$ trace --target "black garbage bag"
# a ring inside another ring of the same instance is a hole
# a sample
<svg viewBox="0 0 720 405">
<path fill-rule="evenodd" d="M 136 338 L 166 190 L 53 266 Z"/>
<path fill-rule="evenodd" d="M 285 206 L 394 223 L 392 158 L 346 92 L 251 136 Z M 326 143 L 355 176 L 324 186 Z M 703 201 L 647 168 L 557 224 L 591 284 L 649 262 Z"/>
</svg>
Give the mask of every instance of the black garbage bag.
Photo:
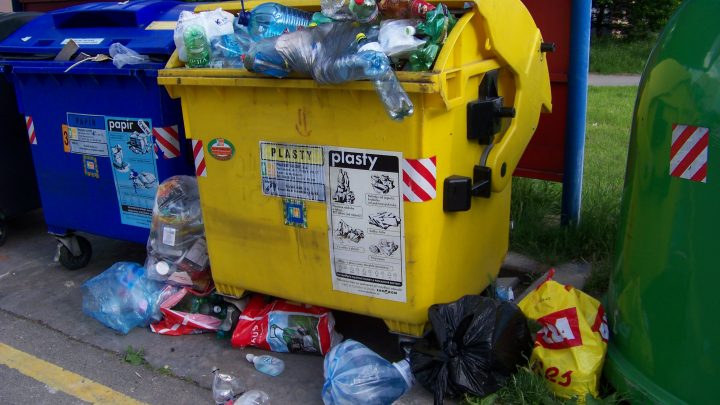
<svg viewBox="0 0 720 405">
<path fill-rule="evenodd" d="M 500 301 L 476 295 L 468 295 L 452 303 L 434 305 L 429 308 L 428 313 L 432 330 L 412 347 L 410 355 L 411 369 L 417 381 L 428 390 L 434 393 L 435 404 L 442 404 L 444 396 L 455 397 L 467 393 L 483 397 L 497 391 L 516 370 L 518 365 L 526 365 L 532 348 L 532 341 L 525 316 L 514 303 Z"/>
</svg>

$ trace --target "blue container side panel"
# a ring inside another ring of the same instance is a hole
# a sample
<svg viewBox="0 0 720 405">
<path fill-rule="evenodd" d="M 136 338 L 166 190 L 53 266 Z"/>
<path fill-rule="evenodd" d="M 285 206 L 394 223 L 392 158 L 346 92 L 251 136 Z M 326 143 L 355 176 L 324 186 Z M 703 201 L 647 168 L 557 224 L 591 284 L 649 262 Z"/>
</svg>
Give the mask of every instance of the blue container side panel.
<svg viewBox="0 0 720 405">
<path fill-rule="evenodd" d="M 180 156 L 168 159 L 162 151 L 156 147 L 157 182 L 178 174 L 193 174 L 187 154 L 189 150 L 184 139 L 179 101 L 170 99 L 164 88 L 160 88 L 152 75 L 119 76 L 70 73 L 66 74 L 15 73 L 14 77 L 20 110 L 23 115 L 32 117 L 38 145 L 32 145 L 32 152 L 47 225 L 51 233 L 64 233 L 68 231 L 81 231 L 112 238 L 145 243 L 149 234 L 149 228 L 122 224 L 114 174 L 109 156 L 95 156 L 97 178 L 86 170 L 87 162 L 82 154 L 64 152 L 63 125 L 68 123 L 68 113 L 142 119 L 151 119 L 153 128 L 177 126 L 180 133 Z"/>
</svg>

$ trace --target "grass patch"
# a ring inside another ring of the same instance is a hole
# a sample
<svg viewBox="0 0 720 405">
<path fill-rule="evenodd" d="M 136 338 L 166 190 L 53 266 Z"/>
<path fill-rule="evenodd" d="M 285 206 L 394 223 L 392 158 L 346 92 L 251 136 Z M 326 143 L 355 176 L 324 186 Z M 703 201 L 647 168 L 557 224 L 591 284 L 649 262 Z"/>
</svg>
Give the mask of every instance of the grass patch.
<svg viewBox="0 0 720 405">
<path fill-rule="evenodd" d="M 575 405 L 583 403 L 575 399 L 565 399 L 557 397 L 550 390 L 542 377 L 534 373 L 529 368 L 521 368 L 518 372 L 513 375 L 505 386 L 495 393 L 483 398 L 479 398 L 467 396 L 464 401 L 466 405 Z M 621 401 L 616 394 L 611 394 L 602 399 L 596 399 L 588 394 L 585 399 L 585 404 L 590 405 L 610 405 L 619 404 Z"/>
<path fill-rule="evenodd" d="M 657 35 L 651 35 L 647 38 L 634 40 L 624 40 L 605 37 L 592 37 L 591 42 L 589 71 L 604 74 L 640 74 L 642 71 L 653 47 L 657 40 Z"/>
<path fill-rule="evenodd" d="M 131 346 L 128 346 L 123 356 L 123 359 L 125 362 L 135 366 L 143 366 L 148 370 L 156 372 L 162 375 L 168 376 L 177 377 L 172 370 L 168 365 L 161 367 L 156 368 L 151 365 L 145 358 L 144 349 L 140 348 L 137 349 Z"/>
<path fill-rule="evenodd" d="M 620 204 L 626 165 L 628 140 L 637 87 L 589 87 L 581 217 L 579 227 L 560 227 L 562 184 L 531 179 L 517 178 L 513 179 L 513 194 L 511 206 L 511 213 L 515 226 L 510 239 L 511 250 L 533 257 L 544 263 L 552 265 L 575 259 L 585 260 L 592 263 L 593 271 L 587 290 L 597 297 L 606 290 L 609 270 L 617 232 Z"/>
</svg>

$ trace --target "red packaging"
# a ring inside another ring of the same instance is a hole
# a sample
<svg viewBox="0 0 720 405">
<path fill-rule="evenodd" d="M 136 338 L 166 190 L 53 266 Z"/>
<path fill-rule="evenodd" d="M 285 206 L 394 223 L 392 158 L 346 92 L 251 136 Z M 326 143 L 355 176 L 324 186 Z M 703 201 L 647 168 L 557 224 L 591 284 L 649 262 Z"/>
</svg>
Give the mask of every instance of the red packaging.
<svg viewBox="0 0 720 405">
<path fill-rule="evenodd" d="M 279 299 L 266 304 L 264 296 L 260 295 L 253 295 L 241 315 L 232 336 L 231 342 L 233 346 L 242 348 L 250 346 L 277 352 L 306 352 L 324 355 L 337 343 L 341 340 L 341 336 L 334 331 L 334 318 L 331 312 L 324 308 L 308 305 L 293 303 L 285 300 Z"/>
<path fill-rule="evenodd" d="M 378 3 L 378 8 L 380 12 L 384 17 L 403 18 L 425 18 L 427 12 L 434 10 L 435 6 L 423 0 L 380 0 Z"/>
</svg>

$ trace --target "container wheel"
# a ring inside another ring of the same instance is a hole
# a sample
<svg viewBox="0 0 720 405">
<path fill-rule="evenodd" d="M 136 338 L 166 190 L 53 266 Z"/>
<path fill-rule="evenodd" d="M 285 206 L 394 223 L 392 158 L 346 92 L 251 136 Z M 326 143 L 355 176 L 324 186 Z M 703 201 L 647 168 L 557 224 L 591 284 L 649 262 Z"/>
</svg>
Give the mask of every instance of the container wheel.
<svg viewBox="0 0 720 405">
<path fill-rule="evenodd" d="M 7 238 L 7 225 L 5 221 L 1 219 L 0 220 L 0 246 L 2 246 L 5 242 Z"/>
<path fill-rule="evenodd" d="M 64 245 L 60 247 L 59 261 L 67 270 L 77 270 L 86 266 L 90 261 L 92 254 L 92 248 L 90 242 L 85 238 L 81 236 L 74 236 L 78 244 L 80 251 L 80 255 L 76 256 Z"/>
</svg>

